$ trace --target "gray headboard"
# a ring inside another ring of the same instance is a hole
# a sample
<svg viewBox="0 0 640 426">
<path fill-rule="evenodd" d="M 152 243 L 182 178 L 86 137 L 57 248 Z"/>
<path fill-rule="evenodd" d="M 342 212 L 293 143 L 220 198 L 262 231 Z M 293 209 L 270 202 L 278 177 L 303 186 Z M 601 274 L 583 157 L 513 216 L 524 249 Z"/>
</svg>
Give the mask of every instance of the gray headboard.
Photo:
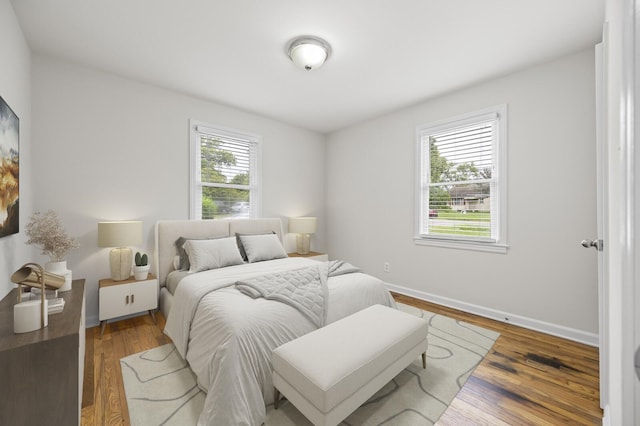
<svg viewBox="0 0 640 426">
<path fill-rule="evenodd" d="M 158 278 L 160 286 L 165 286 L 167 274 L 173 270 L 173 260 L 176 254 L 175 242 L 179 237 L 194 238 L 216 238 L 233 236 L 237 233 L 256 233 L 273 231 L 277 234 L 279 239 L 283 243 L 283 232 L 281 220 L 277 218 L 268 218 L 264 219 L 224 219 L 202 220 L 164 220 L 156 222 L 155 231 L 155 250 L 154 255 L 155 273 Z"/>
</svg>

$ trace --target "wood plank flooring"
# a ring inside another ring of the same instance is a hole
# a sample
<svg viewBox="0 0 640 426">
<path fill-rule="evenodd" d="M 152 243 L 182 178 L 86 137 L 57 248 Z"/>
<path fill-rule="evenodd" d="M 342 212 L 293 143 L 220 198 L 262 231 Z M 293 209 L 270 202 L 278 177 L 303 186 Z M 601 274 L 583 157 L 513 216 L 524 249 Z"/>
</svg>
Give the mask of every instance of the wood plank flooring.
<svg viewBox="0 0 640 426">
<path fill-rule="evenodd" d="M 441 314 L 499 332 L 501 335 L 438 422 L 441 425 L 601 425 L 602 411 L 599 407 L 599 387 L 598 354 L 597 348 L 455 310 L 394 293 L 396 300 L 422 309 Z"/>
<path fill-rule="evenodd" d="M 82 426 L 103 425 L 130 425 L 119 360 L 126 356 L 166 344 L 172 341 L 161 332 L 165 324 L 165 320 L 161 313 L 156 313 L 157 326 L 153 321 L 150 315 L 146 315 L 107 324 L 103 337 L 100 339 L 100 327 L 94 327 L 86 330 L 85 372 L 84 378 L 81 422 Z"/>
<path fill-rule="evenodd" d="M 598 354 L 596 348 L 455 310 L 394 293 L 396 300 L 427 310 L 497 331 L 501 334 L 494 346 L 474 372 L 437 424 L 442 425 L 601 425 L 602 413 L 599 407 Z M 129 425 L 129 419 L 119 361 L 122 357 L 169 343 L 170 339 L 162 333 L 165 321 L 162 315 L 157 313 L 158 325 L 154 324 L 151 317 L 147 315 L 108 324 L 101 340 L 99 327 L 87 329 L 84 387 L 82 410 L 82 425 Z"/>
</svg>

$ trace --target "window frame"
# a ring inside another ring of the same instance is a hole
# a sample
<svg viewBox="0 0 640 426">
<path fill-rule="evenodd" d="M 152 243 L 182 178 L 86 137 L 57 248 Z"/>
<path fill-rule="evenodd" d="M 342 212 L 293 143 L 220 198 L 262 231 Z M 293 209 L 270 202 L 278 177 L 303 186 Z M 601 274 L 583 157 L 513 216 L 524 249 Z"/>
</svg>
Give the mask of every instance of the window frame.
<svg viewBox="0 0 640 426">
<path fill-rule="evenodd" d="M 202 185 L 201 176 L 200 133 L 205 133 L 223 138 L 231 138 L 253 144 L 254 153 L 250 171 L 249 195 L 250 205 L 249 218 L 259 218 L 262 214 L 262 180 L 261 171 L 262 155 L 261 151 L 262 137 L 259 135 L 197 120 L 189 119 L 190 137 L 190 156 L 189 179 L 190 183 L 189 196 L 189 216 L 191 220 L 202 220 L 202 207 L 196 204 L 202 202 L 202 186 L 217 186 L 216 184 Z"/>
<path fill-rule="evenodd" d="M 507 239 L 507 104 L 501 104 L 473 112 L 416 126 L 415 131 L 415 195 L 414 244 L 423 245 L 500 253 L 506 253 L 508 248 Z M 491 221 L 496 224 L 497 234 L 497 239 L 467 238 L 453 235 L 431 234 L 423 232 L 422 226 L 424 214 L 429 215 L 429 209 L 425 207 L 424 198 L 426 188 L 427 198 L 430 184 L 430 156 L 428 151 L 425 157 L 423 140 L 430 135 L 456 128 L 484 122 L 496 119 L 495 134 L 492 144 L 492 159 L 493 165 L 492 178 L 495 182 L 491 192 Z"/>
</svg>

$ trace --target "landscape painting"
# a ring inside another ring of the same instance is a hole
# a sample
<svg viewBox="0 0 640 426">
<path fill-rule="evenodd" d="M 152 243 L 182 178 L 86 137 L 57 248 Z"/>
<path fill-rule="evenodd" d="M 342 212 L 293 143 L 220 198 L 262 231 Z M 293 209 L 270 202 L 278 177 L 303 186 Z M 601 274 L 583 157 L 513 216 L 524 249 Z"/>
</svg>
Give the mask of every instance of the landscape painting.
<svg viewBox="0 0 640 426">
<path fill-rule="evenodd" d="M 18 233 L 19 229 L 19 119 L 2 97 L 0 97 L 0 237 Z"/>
</svg>

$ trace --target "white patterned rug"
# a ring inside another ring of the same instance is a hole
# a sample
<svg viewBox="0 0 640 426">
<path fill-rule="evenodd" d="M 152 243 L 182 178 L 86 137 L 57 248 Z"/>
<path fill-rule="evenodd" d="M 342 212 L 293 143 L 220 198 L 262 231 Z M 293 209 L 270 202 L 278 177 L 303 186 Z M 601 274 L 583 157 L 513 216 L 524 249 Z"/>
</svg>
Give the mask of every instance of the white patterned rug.
<svg viewBox="0 0 640 426">
<path fill-rule="evenodd" d="M 401 310 L 426 318 L 430 324 L 428 337 L 427 370 L 422 369 L 420 358 L 403 371 L 341 424 L 346 426 L 365 425 L 430 425 L 435 423 L 455 397 L 473 371 L 493 345 L 499 334 L 495 332 L 405 305 L 397 304 Z M 195 425 L 204 402 L 205 394 L 197 387 L 194 375 L 175 349 L 172 343 L 147 351 L 122 358 L 121 365 L 131 425 Z M 272 405 L 268 407 L 265 426 L 289 426 L 312 425 L 289 401 L 282 401 L 278 410 L 274 410 Z"/>
</svg>

